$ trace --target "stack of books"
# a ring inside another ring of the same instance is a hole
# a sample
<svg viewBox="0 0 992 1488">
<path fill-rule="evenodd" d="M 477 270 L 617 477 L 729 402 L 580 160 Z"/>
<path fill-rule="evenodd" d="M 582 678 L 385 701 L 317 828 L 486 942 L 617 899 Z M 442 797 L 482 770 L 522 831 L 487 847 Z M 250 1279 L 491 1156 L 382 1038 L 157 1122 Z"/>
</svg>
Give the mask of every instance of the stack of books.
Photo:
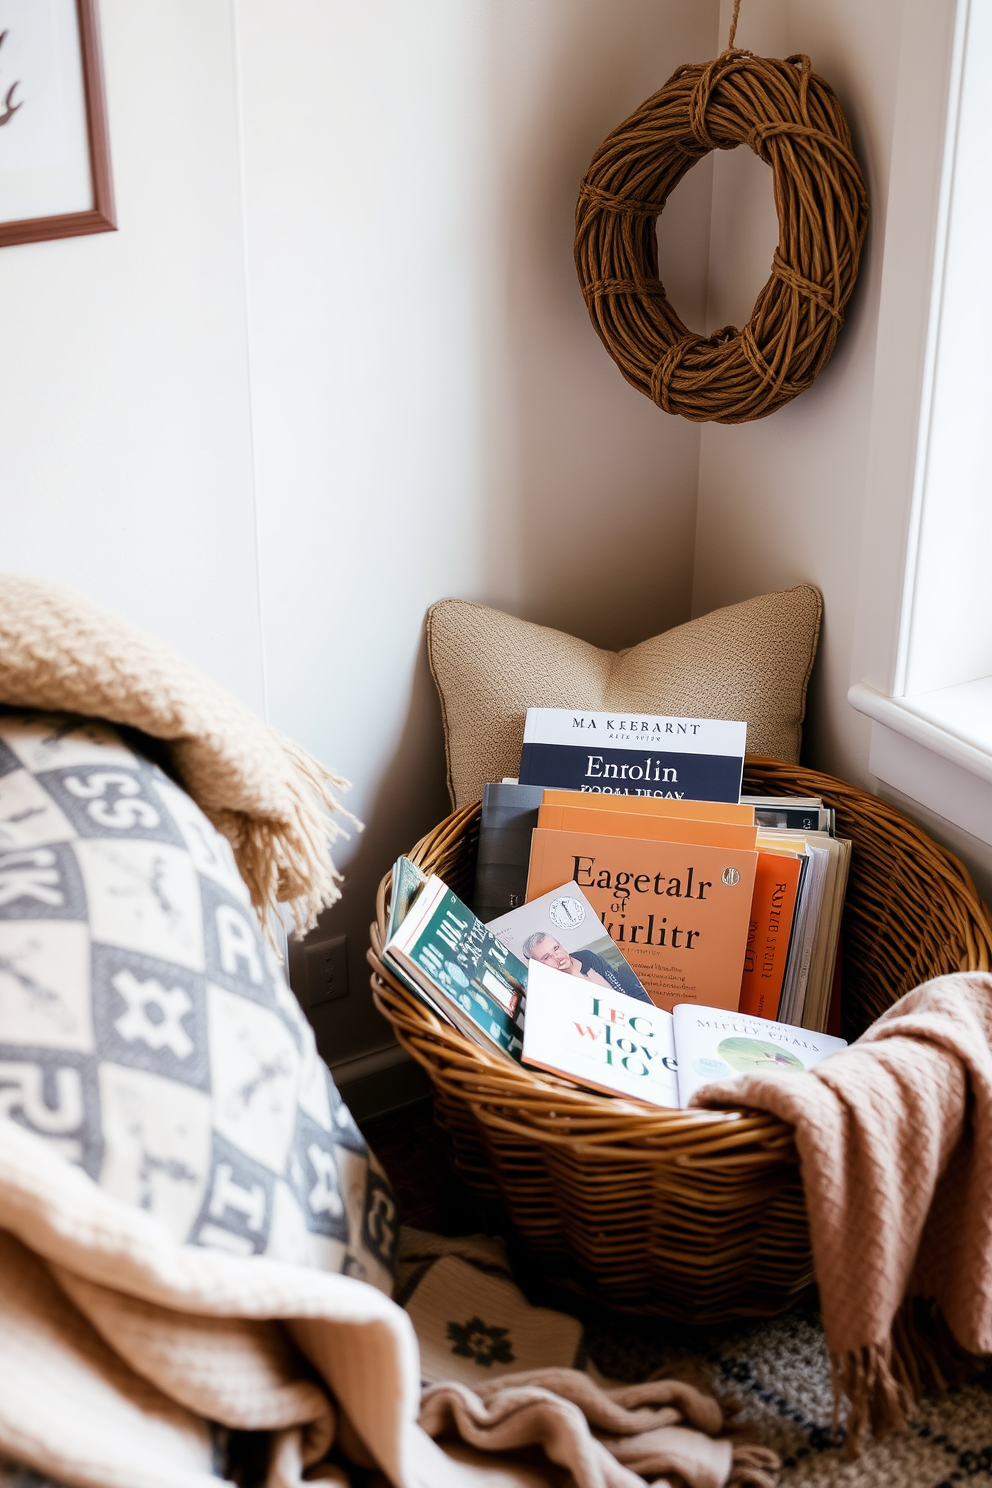
<svg viewBox="0 0 992 1488">
<path fill-rule="evenodd" d="M 701 1083 L 748 1069 L 802 1070 L 840 1045 L 839 939 L 851 844 L 836 836 L 833 812 L 818 799 L 740 796 L 746 726 L 722 721 L 540 710 L 529 712 L 519 779 L 485 788 L 473 913 L 436 878 L 426 879 L 404 858 L 394 868 L 392 914 L 383 959 L 400 979 L 454 1027 L 493 1050 L 584 1085 L 661 1105 L 684 1105 Z"/>
</svg>

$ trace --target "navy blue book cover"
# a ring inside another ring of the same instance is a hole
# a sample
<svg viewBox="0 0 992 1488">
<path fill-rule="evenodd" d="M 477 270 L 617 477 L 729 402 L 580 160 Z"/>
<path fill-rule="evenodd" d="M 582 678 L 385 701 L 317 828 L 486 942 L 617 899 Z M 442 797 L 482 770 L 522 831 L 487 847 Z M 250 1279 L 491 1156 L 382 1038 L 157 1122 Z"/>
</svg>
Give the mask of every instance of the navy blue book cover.
<svg viewBox="0 0 992 1488">
<path fill-rule="evenodd" d="M 740 799 L 747 724 L 728 721 L 668 718 L 659 716 L 576 712 L 558 709 L 528 709 L 519 778 L 520 784 L 598 793 L 677 799 L 736 802 Z"/>
</svg>

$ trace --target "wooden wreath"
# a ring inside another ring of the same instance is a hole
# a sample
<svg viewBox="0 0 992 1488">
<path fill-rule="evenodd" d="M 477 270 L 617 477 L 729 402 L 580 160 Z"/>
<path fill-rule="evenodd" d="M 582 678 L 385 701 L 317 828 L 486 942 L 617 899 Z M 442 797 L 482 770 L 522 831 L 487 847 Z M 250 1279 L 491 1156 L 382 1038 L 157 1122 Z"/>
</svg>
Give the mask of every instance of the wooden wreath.
<svg viewBox="0 0 992 1488">
<path fill-rule="evenodd" d="M 708 65 L 684 65 L 602 143 L 582 183 L 576 214 L 575 259 L 585 302 L 600 338 L 627 380 L 667 412 L 698 422 L 739 423 L 765 417 L 810 387 L 831 355 L 856 278 L 868 213 L 867 191 L 840 104 L 829 85 L 812 72 L 808 56 L 767 59 L 733 47 L 733 30 L 730 48 Z M 772 168 L 780 236 L 770 275 L 743 330 L 727 326 L 707 337 L 688 330 L 671 303 L 658 274 L 656 223 L 673 188 L 697 161 L 714 149 L 732 149 L 745 143 Z"/>
</svg>

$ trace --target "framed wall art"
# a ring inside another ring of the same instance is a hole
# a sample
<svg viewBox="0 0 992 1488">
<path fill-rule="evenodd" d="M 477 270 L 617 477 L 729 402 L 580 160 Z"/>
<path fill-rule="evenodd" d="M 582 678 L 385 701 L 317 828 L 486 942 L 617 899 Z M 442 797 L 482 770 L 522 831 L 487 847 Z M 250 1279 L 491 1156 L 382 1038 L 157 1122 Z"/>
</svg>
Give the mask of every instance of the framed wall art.
<svg viewBox="0 0 992 1488">
<path fill-rule="evenodd" d="M 0 0 L 0 246 L 115 230 L 115 221 L 97 8 L 97 0 Z"/>
</svg>

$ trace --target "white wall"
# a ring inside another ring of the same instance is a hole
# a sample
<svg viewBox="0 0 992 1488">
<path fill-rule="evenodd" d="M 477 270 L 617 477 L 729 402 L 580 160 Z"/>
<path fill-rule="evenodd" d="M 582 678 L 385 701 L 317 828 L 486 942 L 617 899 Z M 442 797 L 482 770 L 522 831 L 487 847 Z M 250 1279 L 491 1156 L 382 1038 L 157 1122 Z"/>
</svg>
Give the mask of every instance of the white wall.
<svg viewBox="0 0 992 1488">
<path fill-rule="evenodd" d="M 328 4 L 324 0 L 240 0 L 252 406 L 266 669 L 271 720 L 354 780 L 349 803 L 368 827 L 342 856 L 348 879 L 345 900 L 325 917 L 325 932 L 349 934 L 353 986 L 368 981 L 363 959 L 377 882 L 396 855 L 447 812 L 439 713 L 424 657 L 421 620 L 429 603 L 446 594 L 478 599 L 614 647 L 688 618 L 699 434 L 693 426 L 666 420 L 625 385 L 591 331 L 572 263 L 573 216 L 579 181 L 600 139 L 683 59 L 710 55 L 717 5 L 686 0 L 662 7 L 646 0 L 435 0 L 412 7 L 399 0 Z M 697 192 L 681 205 L 682 232 L 667 254 L 679 292 L 702 299 L 705 265 L 695 248 L 708 226 L 709 192 Z M 314 1021 L 337 1057 L 359 1054 L 384 1035 L 376 1013 L 353 993 L 350 1004 L 319 1011 Z"/>
<path fill-rule="evenodd" d="M 579 180 L 601 138 L 683 61 L 713 54 L 716 0 L 264 0 L 100 0 L 119 233 L 0 250 L 5 319 L 0 376 L 0 491 L 4 567 L 68 581 L 166 638 L 355 782 L 349 803 L 369 826 L 339 857 L 348 875 L 344 902 L 327 917 L 327 933 L 349 933 L 353 994 L 317 1022 L 330 1058 L 365 1052 L 386 1036 L 368 1001 L 364 951 L 377 881 L 396 855 L 447 810 L 438 712 L 420 637 L 425 607 L 448 593 L 483 600 L 616 647 L 688 618 L 699 429 L 664 417 L 625 384 L 593 335 L 572 268 L 573 213 Z M 702 308 L 710 201 L 707 167 L 680 192 L 663 229 L 663 263 L 679 303 Z"/>
<path fill-rule="evenodd" d="M 439 718 L 420 633 L 427 604 L 447 593 L 478 599 L 617 647 L 718 605 L 810 578 L 823 589 L 827 613 L 807 732 L 809 761 L 868 784 L 868 725 L 845 701 L 852 679 L 882 677 L 893 643 L 884 626 L 901 561 L 900 494 L 919 397 L 919 373 L 896 333 L 920 341 L 928 256 L 923 187 L 936 179 L 947 0 L 746 0 L 738 41 L 769 54 L 805 50 L 841 95 L 868 178 L 873 211 L 862 273 L 836 355 L 812 391 L 769 420 L 742 427 L 694 426 L 665 416 L 625 384 L 591 330 L 571 263 L 576 186 L 600 139 L 682 62 L 714 56 L 727 35 L 729 0 L 214 0 L 101 0 L 119 233 L 0 249 L 4 355 L 0 359 L 0 501 L 3 567 L 68 581 L 164 637 L 355 782 L 350 803 L 369 826 L 341 855 L 347 891 L 323 929 L 350 936 L 352 995 L 316 1019 L 325 1052 L 334 1060 L 373 1050 L 386 1036 L 369 1003 L 363 954 L 376 884 L 394 856 L 446 811 Z M 698 166 L 677 189 L 659 227 L 663 278 L 690 325 L 741 323 L 765 274 L 775 233 L 767 168 L 741 150 Z M 923 16 L 935 17 L 934 43 L 921 44 Z"/>
<path fill-rule="evenodd" d="M 237 118 L 229 7 L 221 0 L 103 0 L 101 10 L 119 232 L 0 248 L 0 293 L 3 305 L 0 365 L 0 567 L 73 584 L 172 643 L 260 710 L 264 707 L 255 547 Z"/>
<path fill-rule="evenodd" d="M 953 821 L 927 807 L 948 762 L 917 750 L 912 771 L 895 773 L 878 740 L 903 753 L 912 747 L 854 710 L 847 697 L 852 682 L 866 681 L 886 695 L 901 691 L 899 649 L 907 565 L 912 572 L 913 515 L 922 476 L 921 409 L 926 399 L 927 351 L 953 42 L 956 0 L 878 0 L 869 8 L 855 0 L 747 0 L 738 34 L 740 45 L 771 55 L 805 51 L 841 97 L 868 182 L 872 215 L 859 280 L 835 356 L 812 389 L 772 418 L 739 428 L 706 425 L 701 438 L 693 613 L 808 578 L 820 586 L 826 611 L 806 724 L 804 760 L 888 797 L 966 862 L 986 898 L 992 895 L 992 847 L 967 829 L 986 809 L 987 784 L 962 770 L 955 772 Z M 710 245 L 709 327 L 745 318 L 764 276 L 777 233 L 767 168 L 743 150 L 716 157 Z M 943 583 L 951 563 L 968 598 L 942 616 L 941 635 L 956 621 L 974 635 L 965 675 L 974 675 L 985 630 L 980 538 L 964 553 L 952 479 L 935 516 L 945 529 Z M 966 649 L 955 639 L 944 679 Z M 721 33 L 729 21 L 733 0 L 721 0 Z"/>
<path fill-rule="evenodd" d="M 817 583 L 825 596 L 824 624 L 807 717 L 804 760 L 885 795 L 964 860 L 987 897 L 992 891 L 992 847 L 963 827 L 980 813 L 988 787 L 959 771 L 957 809 L 952 822 L 872 773 L 883 757 L 872 750 L 873 724 L 847 702 L 850 685 L 864 679 L 885 694 L 898 690 L 900 623 L 920 464 L 920 430 L 956 0 L 878 0 L 869 8 L 855 0 L 747 0 L 738 34 L 741 45 L 770 55 L 805 51 L 841 97 L 868 182 L 872 214 L 859 280 L 835 356 L 811 390 L 771 418 L 736 429 L 710 424 L 702 430 L 693 598 L 693 613 L 805 579 Z M 711 221 L 709 327 L 747 316 L 777 236 L 765 166 L 743 151 L 716 157 Z M 984 587 L 972 576 L 981 562 L 979 541 L 971 556 L 969 625 L 984 598 Z M 922 766 L 932 795 L 932 780 L 947 764 L 927 756 Z M 937 515 L 958 543 L 949 501 Z M 728 23 L 733 0 L 721 0 L 721 30 Z M 964 575 L 968 556 L 958 552 L 958 575 Z"/>
<path fill-rule="evenodd" d="M 870 427 L 888 176 L 892 145 L 903 0 L 878 0 L 871 6 L 852 0 L 749 0 L 743 8 L 737 43 L 768 56 L 808 52 L 814 68 L 831 82 L 845 110 L 867 179 L 871 205 L 870 227 L 858 283 L 835 355 L 812 389 L 772 417 L 744 426 L 706 425 L 702 434 L 693 603 L 694 614 L 762 592 L 811 579 L 824 593 L 824 623 L 807 724 L 805 753 L 812 765 L 866 783 L 868 724 L 848 705 Z M 776 240 L 769 170 L 754 159 L 748 174 L 760 185 L 762 172 L 768 178 L 764 196 L 737 194 L 730 223 L 724 210 L 714 210 L 711 244 L 711 325 L 724 323 L 729 299 L 739 315 L 747 315 Z M 740 152 L 716 157 L 715 199 L 737 161 Z M 741 237 L 757 246 L 748 256 L 737 253 Z M 724 0 L 721 25 L 728 21 L 732 5 Z M 747 293 L 741 294 L 741 277 L 748 276 Z"/>
</svg>

